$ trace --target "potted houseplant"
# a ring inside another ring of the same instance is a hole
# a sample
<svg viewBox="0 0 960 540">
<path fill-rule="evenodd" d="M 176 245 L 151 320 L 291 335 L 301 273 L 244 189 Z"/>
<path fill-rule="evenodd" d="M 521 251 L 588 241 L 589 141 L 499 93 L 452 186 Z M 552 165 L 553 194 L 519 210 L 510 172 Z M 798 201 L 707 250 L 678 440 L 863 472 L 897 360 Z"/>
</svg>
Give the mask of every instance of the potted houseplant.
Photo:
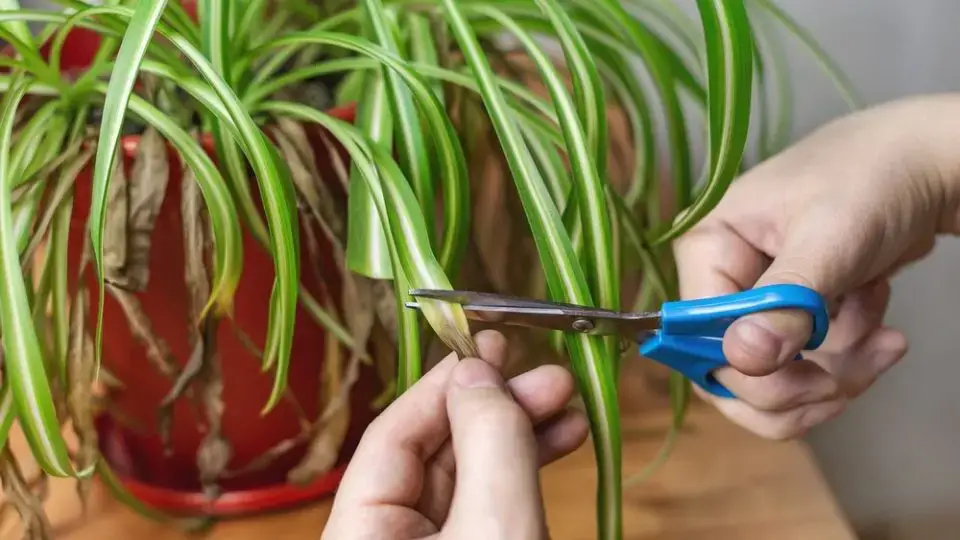
<svg viewBox="0 0 960 540">
<path fill-rule="evenodd" d="M 378 355 L 375 341 L 380 341 L 380 354 L 392 358 L 383 327 L 372 328 L 370 343 L 356 359 L 335 339 L 328 339 L 322 324 L 333 325 L 349 343 L 349 331 L 341 321 L 342 288 L 328 241 L 317 242 L 319 264 L 303 276 L 304 300 L 296 321 L 303 330 L 294 347 L 293 381 L 286 390 L 283 404 L 267 417 L 259 413 L 274 384 L 261 371 L 256 349 L 266 325 L 265 304 L 273 278 L 268 256 L 248 234 L 244 262 L 248 267 L 235 298 L 240 305 L 229 323 L 221 326 L 214 335 L 219 356 L 244 361 L 221 366 L 222 391 L 209 408 L 222 401 L 218 432 L 231 445 L 221 450 L 223 472 L 215 483 L 202 480 L 202 451 L 221 443 L 207 439 L 211 421 L 199 399 L 204 373 L 187 362 L 195 352 L 185 271 L 183 161 L 168 143 L 158 155 L 155 134 L 131 116 L 122 141 L 123 170 L 116 177 L 129 186 L 126 194 L 135 197 L 134 184 L 149 182 L 165 186 L 153 209 L 125 210 L 133 229 L 136 214 L 153 213 L 150 240 L 126 267 L 126 275 L 108 289 L 103 319 L 110 329 L 104 341 L 103 380 L 113 381 L 104 396 L 88 396 L 102 406 L 94 418 L 95 431 L 83 444 L 102 451 L 117 475 L 114 489 L 161 510 L 221 516 L 284 507 L 330 493 L 335 488 L 350 453 L 390 387 L 370 361 Z M 36 157 L 37 165 L 57 153 L 63 156 L 57 166 L 72 177 L 70 191 L 49 189 L 29 212 L 36 227 L 21 244 L 23 256 L 39 274 L 51 264 L 53 211 L 69 196 L 69 222 L 63 221 L 64 289 L 73 301 L 76 291 L 97 285 L 94 273 L 77 271 L 83 258 L 95 139 L 86 134 L 65 142 L 62 134 L 45 138 L 47 157 Z M 64 15 L 22 11 L 23 18 L 52 16 L 57 22 L 38 50 L 46 62 L 59 66 L 63 80 L 77 84 L 95 67 L 98 50 L 108 50 L 100 34 L 85 27 L 69 28 Z M 302 165 L 328 181 L 341 200 L 345 196 L 331 168 L 329 138 L 319 131 L 284 125 L 283 148 L 304 152 Z M 26 146 L 24 134 L 37 136 L 61 95 L 33 97 L 28 105 L 48 113 L 35 116 L 32 130 L 18 129 L 17 145 Z M 55 299 L 46 319 L 37 311 L 39 332 L 55 332 L 56 319 L 66 316 Z M 85 110 L 67 110 L 78 117 L 85 114 L 89 130 L 98 123 L 97 101 L 88 101 Z M 209 155 L 216 155 L 210 135 L 196 140 Z M 349 121 L 354 117 L 352 105 L 330 110 Z M 177 103 L 180 118 L 191 118 L 190 103 Z M 142 284 L 130 286 L 131 270 L 141 273 Z M 47 277 L 47 301 L 35 300 L 46 306 L 54 293 Z M 185 12 L 195 21 L 195 6 L 187 1 Z M 139 143 L 153 137 L 153 154 Z M 322 295 L 335 302 L 332 308 L 320 305 Z M 324 92 L 329 90 L 322 80 L 310 83 Z M 225 492 L 222 496 L 209 497 L 211 488 Z M 92 308 L 90 323 L 96 323 L 96 310 Z"/>
<path fill-rule="evenodd" d="M 0 234 L 2 332 L 5 358 L 0 418 L 5 433 L 16 418 L 45 474 L 78 477 L 83 487 L 94 473 L 126 501 L 160 518 L 163 511 L 208 516 L 281 505 L 326 491 L 384 387 L 402 392 L 421 376 L 432 348 L 473 354 L 472 332 L 458 307 L 420 301 L 421 312 L 404 309 L 410 288 L 443 288 L 481 282 L 498 289 L 611 308 L 628 308 L 677 296 L 668 244 L 710 210 L 744 164 L 755 85 L 774 70 L 780 90 L 790 89 L 773 48 L 761 48 L 755 17 L 772 17 L 816 45 L 769 0 L 697 0 L 703 34 L 673 3 L 565 0 L 404 2 L 396 0 L 304 2 L 207 0 L 197 5 L 164 1 L 94 6 L 80 0 L 62 0 L 66 13 L 40 13 L 14 9 L 0 13 L 0 36 L 10 43 L 0 124 Z M 598 536 L 619 539 L 622 488 L 616 391 L 620 345 L 608 339 L 556 334 L 550 341 L 576 374 L 589 416 L 598 470 Z M 515 235 L 536 253 L 526 275 L 504 277 L 502 252 L 494 252 L 471 200 L 498 201 L 490 189 L 506 189 L 516 201 Z M 685 93 L 705 108 L 709 147 L 704 183 L 694 182 L 689 113 L 680 104 Z M 77 76 L 62 74 L 63 40 L 79 27 L 102 36 L 95 55 Z M 491 156 L 502 157 L 509 181 L 490 186 L 476 173 Z M 29 490 L 21 490 L 20 512 L 33 531 L 43 531 L 44 520 Z M 341 74 L 331 93 L 347 108 L 328 109 L 313 83 Z M 612 141 L 608 103 L 624 112 L 628 136 Z M 678 425 L 689 394 L 685 380 L 671 380 Z M 783 145 L 782 129 L 760 136 L 764 153 Z M 68 418 L 81 443 L 70 452 L 61 434 Z M 18 482 L 15 460 L 7 451 L 3 478 Z M 39 39 L 28 34 L 25 21 L 49 23 Z M 546 35 L 560 46 L 550 57 L 537 39 Z M 667 158 L 661 157 L 656 131 L 667 132 Z M 785 117 L 764 109 L 764 129 Z M 631 62 L 642 59 L 651 83 L 647 85 Z M 104 397 L 90 392 L 95 380 L 109 387 Z M 665 116 L 661 126 L 653 119 L 654 99 Z M 532 73 L 544 89 L 539 95 L 527 84 Z M 252 492 L 262 497 L 251 506 L 238 504 Z M 620 162 L 625 139 L 633 157 Z M 125 130 L 143 131 L 135 144 Z M 505 32 L 520 45 L 500 43 Z"/>
</svg>

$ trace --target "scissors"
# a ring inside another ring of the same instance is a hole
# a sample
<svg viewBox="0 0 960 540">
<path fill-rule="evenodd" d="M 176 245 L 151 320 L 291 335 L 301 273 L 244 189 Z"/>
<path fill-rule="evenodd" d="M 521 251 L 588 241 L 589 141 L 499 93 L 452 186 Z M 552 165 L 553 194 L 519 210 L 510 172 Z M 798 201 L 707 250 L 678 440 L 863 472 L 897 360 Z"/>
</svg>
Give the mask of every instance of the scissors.
<svg viewBox="0 0 960 540">
<path fill-rule="evenodd" d="M 776 284 L 709 298 L 664 302 L 659 311 L 634 313 L 470 291 L 417 289 L 410 291 L 412 297 L 460 304 L 469 319 L 492 323 L 557 330 L 599 336 L 617 336 L 638 342 L 640 356 L 654 360 L 680 373 L 706 391 L 718 397 L 735 398 L 734 394 L 714 377 L 714 370 L 730 365 L 722 350 L 722 340 L 725 330 L 738 318 L 763 311 L 787 309 L 802 310 L 812 317 L 813 331 L 803 350 L 815 350 L 822 344 L 828 331 L 829 317 L 824 297 L 809 288 L 791 284 Z M 407 302 L 407 308 L 418 309 L 418 302 Z"/>
</svg>

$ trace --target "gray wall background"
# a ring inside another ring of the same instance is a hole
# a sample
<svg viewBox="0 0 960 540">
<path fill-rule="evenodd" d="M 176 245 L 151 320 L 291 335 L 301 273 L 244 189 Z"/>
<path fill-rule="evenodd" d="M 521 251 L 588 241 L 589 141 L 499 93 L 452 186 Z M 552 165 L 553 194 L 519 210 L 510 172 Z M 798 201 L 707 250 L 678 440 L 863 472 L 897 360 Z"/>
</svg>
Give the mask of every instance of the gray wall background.
<svg viewBox="0 0 960 540">
<path fill-rule="evenodd" d="M 864 538 L 904 538 L 928 540 L 960 538 L 960 392 L 956 391 L 960 373 L 955 336 L 960 332 L 956 308 L 960 305 L 960 240 L 943 239 L 932 256 L 896 278 L 888 321 L 906 332 L 912 344 L 908 357 L 854 404 L 846 414 L 808 437 L 840 502 Z M 779 4 L 810 29 L 844 68 L 870 104 L 913 94 L 960 90 L 960 68 L 953 59 L 960 54 L 960 0 L 779 0 Z M 844 112 L 843 103 L 813 61 L 794 41 L 790 41 L 790 55 L 796 83 L 797 119 L 794 136 L 802 136 L 821 123 Z M 49 4 L 41 0 L 23 0 L 24 6 Z"/>
</svg>

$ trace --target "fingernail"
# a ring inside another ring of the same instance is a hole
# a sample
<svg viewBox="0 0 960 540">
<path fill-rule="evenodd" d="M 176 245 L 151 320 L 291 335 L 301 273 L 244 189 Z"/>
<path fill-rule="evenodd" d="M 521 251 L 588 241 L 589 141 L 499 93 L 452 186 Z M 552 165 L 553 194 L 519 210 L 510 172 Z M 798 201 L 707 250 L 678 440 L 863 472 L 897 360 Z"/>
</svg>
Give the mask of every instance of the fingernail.
<svg viewBox="0 0 960 540">
<path fill-rule="evenodd" d="M 458 386 L 465 388 L 485 388 L 498 387 L 501 383 L 501 379 L 499 375 L 490 365 L 479 359 L 473 358 L 465 358 L 459 362 L 455 369 L 454 379 Z"/>
<path fill-rule="evenodd" d="M 784 343 L 778 336 L 762 323 L 757 320 L 744 318 L 733 328 L 740 345 L 750 357 L 758 359 L 772 359 L 778 364 L 782 363 Z"/>
</svg>

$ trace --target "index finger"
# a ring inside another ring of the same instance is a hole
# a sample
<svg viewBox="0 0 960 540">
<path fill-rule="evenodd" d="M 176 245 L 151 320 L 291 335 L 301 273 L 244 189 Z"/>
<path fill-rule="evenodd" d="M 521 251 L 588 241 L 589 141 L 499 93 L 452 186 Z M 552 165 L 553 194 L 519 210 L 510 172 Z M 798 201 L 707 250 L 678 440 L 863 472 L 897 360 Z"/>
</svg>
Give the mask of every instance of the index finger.
<svg viewBox="0 0 960 540">
<path fill-rule="evenodd" d="M 721 222 L 700 224 L 674 242 L 674 252 L 677 262 L 680 291 L 680 296 L 685 299 L 693 299 L 730 294 L 751 288 L 763 273 L 769 264 L 769 260 L 764 254 L 749 243 L 730 226 Z"/>
<path fill-rule="evenodd" d="M 730 225 L 718 220 L 703 223 L 676 241 L 674 248 L 677 264 L 681 298 L 694 299 L 730 294 L 753 288 L 770 264 L 769 258 Z M 748 316 L 733 324 L 724 339 L 724 352 L 731 366 L 742 373 L 754 376 L 768 375 L 779 368 L 779 359 L 782 355 L 781 346 L 762 325 L 753 322 L 758 316 Z M 782 316 L 776 312 L 762 314 L 766 318 Z"/>
</svg>

